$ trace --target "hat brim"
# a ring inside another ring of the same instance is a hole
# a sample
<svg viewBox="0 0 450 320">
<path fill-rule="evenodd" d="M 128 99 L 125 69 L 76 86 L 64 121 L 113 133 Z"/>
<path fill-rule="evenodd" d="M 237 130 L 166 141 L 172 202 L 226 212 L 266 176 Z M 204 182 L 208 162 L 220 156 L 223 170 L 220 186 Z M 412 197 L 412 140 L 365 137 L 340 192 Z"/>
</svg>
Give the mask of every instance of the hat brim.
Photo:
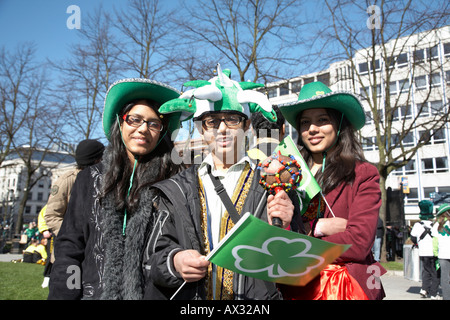
<svg viewBox="0 0 450 320">
<path fill-rule="evenodd" d="M 153 100 L 161 104 L 172 99 L 179 97 L 180 93 L 178 90 L 160 82 L 147 79 L 134 78 L 132 79 L 125 79 L 115 82 L 109 89 L 105 101 L 103 116 L 103 127 L 105 135 L 109 140 L 109 135 L 111 127 L 116 120 L 116 116 L 125 105 L 130 102 L 135 100 L 142 99 Z M 179 120 L 180 114 L 175 113 L 166 116 L 170 116 L 168 130 L 170 134 L 175 130 L 179 128 Z"/>
<path fill-rule="evenodd" d="M 441 215 L 447 211 L 450 211 L 450 205 L 446 204 L 442 205 L 438 208 L 438 212 L 437 210 L 436 216 L 440 216 Z"/>
<path fill-rule="evenodd" d="M 303 111 L 308 109 L 329 108 L 337 110 L 344 114 L 347 119 L 353 126 L 357 130 L 361 129 L 365 124 L 365 114 L 362 106 L 359 100 L 354 94 L 347 92 L 341 92 L 335 91 L 327 94 L 313 97 L 309 99 L 283 104 L 278 106 L 283 115 L 290 124 L 296 129 L 298 115 Z"/>
</svg>

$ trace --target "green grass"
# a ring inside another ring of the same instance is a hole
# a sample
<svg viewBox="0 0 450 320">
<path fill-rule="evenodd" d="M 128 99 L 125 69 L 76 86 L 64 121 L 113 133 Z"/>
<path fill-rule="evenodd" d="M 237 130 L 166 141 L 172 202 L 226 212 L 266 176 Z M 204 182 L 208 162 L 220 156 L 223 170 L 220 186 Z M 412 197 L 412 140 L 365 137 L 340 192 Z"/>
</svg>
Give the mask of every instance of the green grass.
<svg viewBox="0 0 450 320">
<path fill-rule="evenodd" d="M 24 263 L 0 262 L 0 300 L 46 300 L 48 295 L 48 288 L 42 288 L 41 286 L 43 279 L 44 266 L 36 264 Z"/>
<path fill-rule="evenodd" d="M 382 262 L 381 264 L 385 269 L 390 270 L 399 271 L 403 271 L 404 266 L 403 263 L 404 262 L 390 261 L 388 262 Z"/>
</svg>

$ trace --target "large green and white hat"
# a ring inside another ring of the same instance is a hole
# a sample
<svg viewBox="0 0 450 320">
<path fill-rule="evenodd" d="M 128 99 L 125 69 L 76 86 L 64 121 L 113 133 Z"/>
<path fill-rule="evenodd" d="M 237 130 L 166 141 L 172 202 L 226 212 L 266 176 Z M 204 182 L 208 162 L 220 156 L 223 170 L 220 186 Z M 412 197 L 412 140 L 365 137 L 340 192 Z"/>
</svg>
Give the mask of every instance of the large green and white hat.
<svg viewBox="0 0 450 320">
<path fill-rule="evenodd" d="M 316 108 L 329 108 L 337 110 L 341 112 L 353 126 L 357 130 L 361 129 L 365 124 L 365 114 L 362 106 L 358 98 L 352 92 L 338 91 L 333 91 L 320 81 L 304 85 L 299 94 L 298 100 L 294 102 L 279 105 L 280 110 L 286 119 L 292 126 L 296 127 L 297 123 L 296 123 L 298 115 L 304 110 Z"/>
<path fill-rule="evenodd" d="M 159 112 L 163 114 L 170 114 L 176 112 L 181 112 L 181 122 L 192 118 L 197 119 L 206 113 L 213 112 L 237 112 L 249 118 L 251 113 L 260 112 L 271 122 L 275 122 L 277 118 L 276 114 L 272 108 L 272 105 L 265 94 L 251 89 L 262 87 L 265 85 L 251 82 L 237 82 L 230 79 L 230 71 L 226 69 L 222 71 L 219 64 L 217 66 L 217 76 L 208 81 L 204 80 L 197 80 L 186 82 L 183 86 L 195 88 L 185 92 L 178 97 L 165 103 L 160 107 Z"/>
<path fill-rule="evenodd" d="M 180 92 L 170 86 L 160 82 L 148 79 L 140 78 L 128 78 L 117 81 L 110 86 L 106 96 L 103 114 L 103 127 L 105 135 L 109 140 L 111 126 L 116 120 L 116 116 L 125 105 L 130 102 L 141 99 L 153 100 L 162 105 L 164 103 L 179 96 Z M 168 125 L 168 133 L 170 134 L 180 126 L 180 112 L 168 115 L 170 118 L 165 121 Z"/>
</svg>

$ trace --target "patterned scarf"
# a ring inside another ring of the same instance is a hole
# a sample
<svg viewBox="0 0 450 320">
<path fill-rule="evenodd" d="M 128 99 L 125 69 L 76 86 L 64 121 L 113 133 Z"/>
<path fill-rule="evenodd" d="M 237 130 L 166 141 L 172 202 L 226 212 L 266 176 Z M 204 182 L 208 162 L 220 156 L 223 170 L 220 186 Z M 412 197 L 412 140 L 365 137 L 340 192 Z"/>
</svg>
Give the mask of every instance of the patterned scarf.
<svg viewBox="0 0 450 320">
<path fill-rule="evenodd" d="M 212 264 L 210 264 L 205 281 L 208 300 L 233 300 L 233 272 L 227 269 L 217 266 L 215 274 L 216 278 L 216 285 L 214 290 L 212 278 L 213 276 Z M 247 163 L 238 181 L 231 200 L 235 206 L 238 213 L 241 214 L 241 211 L 253 179 L 254 172 Z M 205 255 L 209 254 L 210 250 L 210 243 L 208 235 L 208 211 L 206 202 L 205 193 L 200 177 L 199 178 L 199 194 L 201 205 L 201 225 L 203 233 L 203 238 L 205 251 Z M 221 219 L 220 232 L 220 241 L 234 225 L 227 211 L 225 212 Z"/>
</svg>

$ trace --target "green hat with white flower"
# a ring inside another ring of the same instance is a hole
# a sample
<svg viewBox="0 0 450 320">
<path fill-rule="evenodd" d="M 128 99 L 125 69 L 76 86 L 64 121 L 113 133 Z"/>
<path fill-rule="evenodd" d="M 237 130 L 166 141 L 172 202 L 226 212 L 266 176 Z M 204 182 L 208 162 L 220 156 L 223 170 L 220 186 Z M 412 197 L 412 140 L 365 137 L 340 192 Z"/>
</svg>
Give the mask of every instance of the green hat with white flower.
<svg viewBox="0 0 450 320">
<path fill-rule="evenodd" d="M 219 64 L 217 66 L 217 76 L 208 81 L 204 80 L 197 80 L 186 82 L 183 86 L 195 88 L 185 92 L 175 99 L 168 101 L 161 106 L 159 110 L 160 114 L 170 114 L 176 112 L 181 112 L 181 121 L 185 121 L 192 118 L 195 120 L 199 118 L 203 115 L 210 112 L 237 112 L 249 118 L 252 112 L 261 112 L 270 122 L 275 122 L 277 118 L 276 114 L 272 108 L 272 105 L 265 94 L 251 89 L 262 87 L 265 85 L 251 82 L 237 82 L 230 79 L 230 71 L 226 69 L 222 71 Z"/>
</svg>

